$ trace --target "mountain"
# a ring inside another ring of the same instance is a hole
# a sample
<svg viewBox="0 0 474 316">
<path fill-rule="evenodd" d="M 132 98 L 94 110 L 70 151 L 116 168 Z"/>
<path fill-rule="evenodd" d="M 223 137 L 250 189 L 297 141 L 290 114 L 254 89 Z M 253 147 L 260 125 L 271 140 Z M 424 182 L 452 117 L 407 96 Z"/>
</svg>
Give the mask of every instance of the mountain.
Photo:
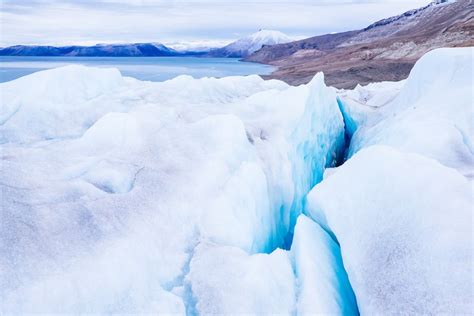
<svg viewBox="0 0 474 316">
<path fill-rule="evenodd" d="M 409 11 L 403 14 L 376 22 L 361 30 L 318 36 L 285 44 L 266 46 L 246 58 L 245 60 L 274 65 L 279 68 L 268 78 L 281 79 L 291 84 L 299 84 L 308 82 L 317 72 L 321 71 L 325 72 L 327 84 L 342 88 L 354 88 L 358 83 L 363 84 L 380 81 L 398 81 L 406 78 L 416 61 L 426 52 L 441 47 L 474 46 L 474 3 L 469 0 L 448 1 L 444 0 L 437 0 L 424 7 Z"/>
<path fill-rule="evenodd" d="M 211 41 L 199 43 L 195 42 L 191 43 L 174 43 L 175 49 L 171 48 L 159 43 L 108 44 L 100 44 L 93 46 L 64 46 L 60 47 L 52 46 L 36 46 L 18 45 L 4 48 L 0 48 L 0 56 L 83 56 L 91 57 L 95 56 L 124 57 L 142 57 L 165 56 L 187 56 L 191 55 L 198 56 L 205 55 L 211 57 L 245 57 L 261 48 L 265 45 L 271 45 L 289 42 L 293 40 L 279 31 L 261 30 L 260 31 L 241 39 L 221 48 L 212 48 L 217 44 Z"/>
<path fill-rule="evenodd" d="M 226 45 L 231 41 L 221 40 L 214 40 L 210 39 L 208 40 L 195 40 L 167 42 L 165 45 L 168 47 L 180 52 L 188 54 L 191 52 L 202 53 L 207 53 L 212 50 L 224 47 Z"/>
<path fill-rule="evenodd" d="M 174 56 L 183 54 L 158 43 L 134 43 L 132 44 L 100 44 L 93 46 L 66 46 L 62 47 L 48 46 L 30 46 L 18 45 L 0 49 L 0 56 L 84 56 L 91 57 L 95 56 L 106 57 L 141 57 L 164 56 Z"/>
<path fill-rule="evenodd" d="M 212 50 L 210 51 L 209 56 L 214 57 L 236 57 L 238 58 L 247 56 L 262 48 L 264 46 L 268 46 L 278 44 L 287 43 L 294 40 L 283 33 L 278 31 L 268 30 L 261 30 L 248 36 L 240 39 L 225 46 L 221 48 Z"/>
</svg>

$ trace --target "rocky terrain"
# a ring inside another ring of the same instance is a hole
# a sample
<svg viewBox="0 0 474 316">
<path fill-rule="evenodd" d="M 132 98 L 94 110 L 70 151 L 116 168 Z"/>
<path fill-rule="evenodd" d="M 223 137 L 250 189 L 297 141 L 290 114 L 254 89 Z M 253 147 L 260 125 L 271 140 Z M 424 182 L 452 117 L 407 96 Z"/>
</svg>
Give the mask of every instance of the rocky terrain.
<svg viewBox="0 0 474 316">
<path fill-rule="evenodd" d="M 379 21 L 361 30 L 318 36 L 285 44 L 266 46 L 248 57 L 244 60 L 279 66 L 278 69 L 266 78 L 274 78 L 283 80 L 291 84 L 296 85 L 309 82 L 316 72 L 323 71 L 326 75 L 327 84 L 342 88 L 352 88 L 359 84 L 365 84 L 381 81 L 398 81 L 406 78 L 416 61 L 424 54 L 433 49 L 443 47 L 457 47 L 474 46 L 474 5 L 472 0 L 445 1 L 437 0 L 422 8 L 409 11 L 401 15 Z"/>
</svg>

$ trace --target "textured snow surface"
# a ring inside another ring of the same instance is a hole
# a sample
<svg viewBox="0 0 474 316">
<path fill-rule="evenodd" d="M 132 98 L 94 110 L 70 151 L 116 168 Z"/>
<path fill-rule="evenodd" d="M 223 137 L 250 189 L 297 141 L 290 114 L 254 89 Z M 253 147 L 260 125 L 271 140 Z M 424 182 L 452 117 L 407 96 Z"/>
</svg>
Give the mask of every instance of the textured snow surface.
<svg viewBox="0 0 474 316">
<path fill-rule="evenodd" d="M 205 243 L 201 243 L 196 249 L 190 265 L 190 272 L 185 280 L 192 290 L 195 305 L 193 311 L 203 315 L 216 314 L 293 314 L 310 315 L 314 314 L 333 315 L 357 315 L 358 311 L 354 295 L 342 263 L 339 246 L 319 225 L 304 215 L 299 215 L 291 251 L 276 250 L 270 254 L 256 254 L 250 255 L 238 248 Z"/>
<path fill-rule="evenodd" d="M 191 270 L 188 276 L 196 301 L 196 311 L 200 314 L 206 315 L 215 314 L 222 314 L 226 315 L 233 314 L 291 314 L 295 308 L 295 284 L 292 266 L 289 258 L 286 252 L 282 250 L 277 250 L 270 254 L 256 254 L 250 256 L 240 249 L 231 247 L 219 247 L 207 245 L 200 245 L 197 249 L 191 263 Z"/>
<path fill-rule="evenodd" d="M 280 81 L 263 81 L 259 76 L 194 79 L 185 75 L 163 83 L 144 82 L 122 77 L 117 70 L 70 66 L 37 73 L 2 85 L 1 168 L 2 216 L 0 234 L 0 268 L 2 312 L 9 314 L 36 312 L 114 313 L 157 312 L 182 313 L 186 311 L 227 312 L 238 303 L 241 311 L 294 311 L 293 269 L 284 252 L 251 256 L 257 253 L 268 253 L 281 246 L 295 224 L 307 192 L 321 179 L 326 166 L 333 166 L 344 146 L 344 126 L 334 90 L 326 87 L 320 74 L 307 86 L 291 87 Z M 249 274 L 247 281 L 236 287 L 255 299 L 241 304 L 243 297 L 223 300 L 221 305 L 211 304 L 212 296 L 223 285 L 238 284 L 227 276 L 229 267 L 220 265 L 217 259 L 232 253 L 231 263 Z M 268 261 L 275 261 L 275 270 L 261 271 Z M 269 283 L 275 282 L 274 288 L 264 292 L 257 291 Z M 257 298 L 268 301 L 268 305 L 259 305 Z M 254 277 L 262 273 L 261 281 Z M 212 265 L 214 271 L 205 268 Z"/>
<path fill-rule="evenodd" d="M 414 314 L 423 315 L 431 314 L 440 315 L 469 314 L 473 309 L 472 290 L 472 205 L 472 187 L 466 178 L 453 169 L 448 168 L 429 158 L 416 154 L 406 154 L 389 147 L 377 145 L 361 150 L 330 176 L 314 188 L 309 195 L 307 213 L 335 235 L 341 247 L 342 257 L 362 315 Z M 353 179 L 365 179 L 357 182 Z"/>
<path fill-rule="evenodd" d="M 437 49 L 425 55 L 415 66 L 407 81 L 401 87 L 391 83 L 379 83 L 381 88 L 371 92 L 371 97 L 363 100 L 357 98 L 364 87 L 359 87 L 352 91 L 340 91 L 338 101 L 352 140 L 349 150 L 349 158 L 342 166 L 326 170 L 323 180 L 308 194 L 305 213 L 324 228 L 339 244 L 344 265 L 356 297 L 360 313 L 368 315 L 408 314 L 413 315 L 462 315 L 472 313 L 474 301 L 472 287 L 473 263 L 473 214 L 474 205 L 472 181 L 473 159 L 473 48 Z M 370 100 L 375 97 L 384 99 L 390 94 L 392 101 L 372 107 Z"/>
<path fill-rule="evenodd" d="M 194 79 L 186 75 L 164 82 L 144 82 L 122 76 L 117 70 L 71 66 L 40 72 L 1 85 L 0 157 L 1 218 L 0 223 L 0 314 L 49 313 L 82 314 L 86 313 L 259 314 L 387 315 L 396 314 L 470 314 L 473 308 L 472 276 L 473 142 L 472 48 L 434 50 L 420 59 L 406 82 L 373 84 L 350 91 L 339 91 L 326 87 L 321 73 L 308 84 L 293 88 L 280 81 L 263 81 L 259 76 Z M 349 160 L 338 167 L 345 150 Z"/>
<path fill-rule="evenodd" d="M 415 152 L 437 160 L 446 166 L 458 169 L 461 173 L 470 178 L 474 176 L 474 115 L 473 48 L 447 48 L 435 50 L 425 55 L 417 62 L 410 75 L 400 92 L 393 100 L 380 108 L 375 115 L 361 115 L 361 106 L 348 99 L 346 103 L 342 97 L 342 103 L 351 111 L 359 113 L 359 116 L 354 116 L 356 121 L 366 121 L 363 127 L 355 133 L 350 146 L 349 155 L 353 154 L 362 148 L 375 144 L 382 144 L 391 146 L 406 152 Z"/>
</svg>

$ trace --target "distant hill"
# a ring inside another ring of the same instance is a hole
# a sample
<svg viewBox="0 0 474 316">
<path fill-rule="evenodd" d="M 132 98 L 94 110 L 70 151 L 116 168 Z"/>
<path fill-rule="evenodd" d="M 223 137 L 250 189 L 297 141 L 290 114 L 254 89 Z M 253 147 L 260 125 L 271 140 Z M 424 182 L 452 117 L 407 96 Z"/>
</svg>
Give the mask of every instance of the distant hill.
<svg viewBox="0 0 474 316">
<path fill-rule="evenodd" d="M 248 36 L 240 39 L 225 46 L 221 48 L 215 49 L 210 51 L 209 56 L 216 57 L 234 57 L 238 58 L 245 57 L 251 54 L 260 49 L 264 46 L 268 45 L 272 45 L 291 42 L 293 40 L 282 32 L 270 30 L 261 30 Z"/>
<path fill-rule="evenodd" d="M 162 44 L 146 43 L 134 43 L 132 44 L 101 44 L 93 46 L 66 46 L 62 47 L 48 46 L 30 46 L 18 45 L 0 49 L 0 56 L 62 56 L 105 57 L 142 57 L 165 56 L 177 56 L 185 54 L 193 54 L 192 52 L 186 53 L 182 53 L 167 47 Z"/>
<path fill-rule="evenodd" d="M 361 30 L 318 36 L 285 44 L 266 46 L 246 58 L 246 60 L 278 66 L 278 70 L 267 77 L 283 80 L 291 84 L 299 84 L 308 82 L 318 71 L 324 71 L 327 83 L 340 88 L 353 88 L 357 83 L 366 84 L 371 82 L 392 80 L 397 81 L 406 78 L 414 64 L 423 54 L 433 49 L 441 47 L 474 46 L 474 5 L 472 0 L 459 0 L 455 1 L 437 0 L 422 8 L 409 11 L 403 14 L 379 21 Z"/>
<path fill-rule="evenodd" d="M 279 31 L 261 30 L 249 36 L 238 40 L 221 48 L 208 48 L 204 46 L 183 45 L 175 44 L 182 49 L 174 49 L 159 43 L 108 44 L 100 44 L 92 46 L 64 46 L 60 47 L 52 46 L 38 46 L 18 45 L 4 48 L 0 48 L 0 56 L 71 56 L 94 57 L 142 57 L 165 56 L 187 56 L 191 55 L 196 56 L 219 57 L 233 57 L 238 58 L 245 57 L 261 48 L 265 45 L 271 45 L 289 42 L 293 40 Z"/>
</svg>

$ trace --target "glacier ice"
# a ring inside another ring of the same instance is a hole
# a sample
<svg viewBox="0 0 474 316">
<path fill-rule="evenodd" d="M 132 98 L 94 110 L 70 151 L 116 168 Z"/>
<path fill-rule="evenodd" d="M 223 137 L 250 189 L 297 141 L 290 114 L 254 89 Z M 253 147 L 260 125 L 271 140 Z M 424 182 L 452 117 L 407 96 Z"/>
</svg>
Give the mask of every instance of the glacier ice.
<svg viewBox="0 0 474 316">
<path fill-rule="evenodd" d="M 359 127 L 368 125 L 367 120 L 376 120 L 379 116 L 378 108 L 382 107 L 393 100 L 399 93 L 405 82 L 405 80 L 397 82 L 382 82 L 372 83 L 365 86 L 358 85 L 352 90 L 338 90 L 338 103 L 344 118 L 347 139 L 350 140 Z"/>
<path fill-rule="evenodd" d="M 472 178 L 474 174 L 474 136 L 473 75 L 473 48 L 444 48 L 429 52 L 418 61 L 398 94 L 389 102 L 378 108 L 375 114 L 360 110 L 361 106 L 350 98 L 339 100 L 349 112 L 355 112 L 353 120 L 366 122 L 354 133 L 349 151 L 349 157 L 364 147 L 376 144 L 382 144 L 391 146 L 406 152 L 415 152 L 437 160 L 447 166 L 457 169 L 467 177 Z"/>
<path fill-rule="evenodd" d="M 466 178 L 453 169 L 444 166 L 432 159 L 416 154 L 402 153 L 388 146 L 374 145 L 359 151 L 334 173 L 314 188 L 308 196 L 306 213 L 312 218 L 319 222 L 336 236 L 341 248 L 341 253 L 361 314 L 373 315 L 410 314 L 469 314 L 472 310 L 472 255 L 473 251 L 472 238 L 472 187 Z"/>
<path fill-rule="evenodd" d="M 468 276 L 472 275 L 472 123 L 472 48 L 436 50 L 421 58 L 406 82 L 372 84 L 347 91 L 325 87 L 323 74 L 317 74 L 308 85 L 293 87 L 277 80 L 264 81 L 259 76 L 194 79 L 186 75 L 161 83 L 139 81 L 121 76 L 117 70 L 72 66 L 40 72 L 0 85 L 0 159 L 1 216 L 0 228 L 0 313 L 160 313 L 187 314 L 272 313 L 291 314 L 406 314 L 468 313 L 472 307 L 472 287 Z M 339 167 L 346 149 L 347 161 Z"/>
<path fill-rule="evenodd" d="M 344 145 L 344 123 L 336 101 L 335 91 L 325 86 L 322 74 L 317 75 L 309 85 L 291 87 L 280 81 L 264 81 L 259 76 L 194 79 L 185 75 L 162 83 L 145 82 L 123 77 L 116 70 L 69 66 L 40 72 L 0 85 L 2 96 L 1 155 L 2 217 L 0 235 L 2 312 L 9 313 L 44 312 L 103 313 L 163 312 L 178 313 L 193 309 L 185 281 L 190 265 L 198 266 L 198 259 L 191 261 L 201 244 L 209 243 L 224 247 L 234 247 L 243 257 L 259 253 L 269 253 L 282 244 L 292 230 L 308 192 L 322 177 L 325 167 L 334 165 Z M 284 256 L 273 254 L 269 258 Z"/>
<path fill-rule="evenodd" d="M 254 254 L 250 255 L 239 248 L 214 244 L 206 242 L 200 243 L 195 249 L 186 278 L 186 283 L 193 296 L 193 311 L 202 315 L 217 314 L 291 314 L 312 315 L 316 314 L 327 315 L 357 315 L 358 311 L 355 297 L 343 266 L 339 246 L 319 225 L 304 215 L 300 215 L 297 221 L 293 243 L 290 252 L 278 249 L 269 254 Z"/>
<path fill-rule="evenodd" d="M 473 48 L 437 49 L 422 57 L 416 64 L 408 79 L 399 83 L 380 83 L 338 93 L 338 100 L 346 125 L 346 135 L 351 139 L 347 160 L 342 166 L 326 170 L 324 180 L 312 190 L 307 199 L 305 213 L 320 225 L 340 244 L 343 261 L 356 297 L 360 314 L 469 314 L 473 307 L 472 281 L 468 276 L 472 276 L 472 220 L 473 198 L 471 185 L 474 163 L 472 144 L 473 140 L 472 67 Z"/>
<path fill-rule="evenodd" d="M 113 95 L 120 87 L 124 87 L 127 78 L 123 78 L 118 70 L 112 69 L 87 68 L 82 66 L 67 66 L 44 72 L 35 73 L 10 82 L 2 83 L 1 89 L 2 97 L 2 105 L 0 111 L 0 143 L 15 142 L 30 142 L 45 139 L 52 139 L 79 136 L 99 118 L 109 112 L 112 107 L 117 111 L 126 111 L 126 103 L 114 103 Z"/>
<path fill-rule="evenodd" d="M 201 244 L 196 248 L 196 252 L 191 262 L 190 272 L 187 277 L 196 301 L 195 309 L 198 314 L 205 315 L 254 314 L 290 314 L 294 311 L 295 297 L 295 282 L 291 263 L 286 251 L 278 249 L 270 254 L 258 254 L 250 255 L 238 248 L 226 246 L 220 246 Z"/>
<path fill-rule="evenodd" d="M 291 249 L 298 291 L 297 308 L 296 310 L 298 315 L 358 315 L 358 309 L 354 294 L 350 284 L 341 258 L 339 246 L 321 226 L 304 215 L 299 215 L 295 230 L 295 234 Z"/>
</svg>

